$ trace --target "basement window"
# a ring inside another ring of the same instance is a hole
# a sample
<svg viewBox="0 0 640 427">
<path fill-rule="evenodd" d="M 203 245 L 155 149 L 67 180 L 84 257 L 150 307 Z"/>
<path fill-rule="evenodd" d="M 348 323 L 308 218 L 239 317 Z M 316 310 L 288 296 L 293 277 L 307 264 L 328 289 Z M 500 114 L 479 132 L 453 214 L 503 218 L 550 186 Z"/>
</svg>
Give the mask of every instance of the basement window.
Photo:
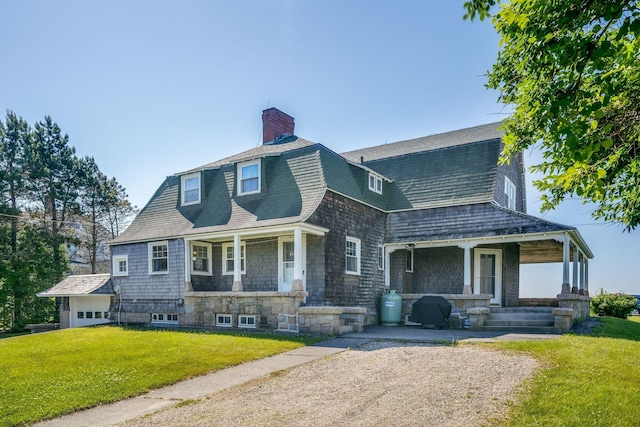
<svg viewBox="0 0 640 427">
<path fill-rule="evenodd" d="M 216 326 L 223 327 L 231 327 L 233 326 L 232 319 L 232 315 L 230 314 L 217 314 L 216 317 Z"/>
<path fill-rule="evenodd" d="M 152 313 L 151 316 L 151 323 L 175 324 L 179 323 L 178 322 L 178 315 L 176 314 L 160 313 Z"/>
<path fill-rule="evenodd" d="M 239 315 L 238 320 L 238 327 L 241 328 L 256 328 L 256 316 L 254 315 Z"/>
</svg>

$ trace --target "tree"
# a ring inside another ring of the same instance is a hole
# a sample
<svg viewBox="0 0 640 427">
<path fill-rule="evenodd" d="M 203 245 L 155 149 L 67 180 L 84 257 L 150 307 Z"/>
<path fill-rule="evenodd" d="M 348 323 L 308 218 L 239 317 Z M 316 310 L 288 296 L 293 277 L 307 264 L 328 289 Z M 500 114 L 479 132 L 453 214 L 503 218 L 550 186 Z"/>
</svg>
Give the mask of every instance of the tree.
<svg viewBox="0 0 640 427">
<path fill-rule="evenodd" d="M 69 136 L 63 133 L 57 124 L 53 122 L 50 116 L 46 116 L 44 120 L 35 124 L 33 134 L 32 142 L 26 151 L 29 179 L 29 188 L 36 210 L 42 212 L 44 223 L 50 226 L 53 236 L 51 243 L 55 260 L 63 261 L 63 255 L 60 248 L 70 238 L 65 229 L 69 215 L 78 211 L 78 197 L 81 186 L 81 164 L 75 155 L 75 149 L 68 144 Z M 62 273 L 58 279 L 62 279 Z"/>
<path fill-rule="evenodd" d="M 7 208 L 4 213 L 12 215 L 11 224 L 11 252 L 15 252 L 17 244 L 19 206 L 18 207 L 19 199 L 24 196 L 25 182 L 25 151 L 30 141 L 31 131 L 27 123 L 22 118 L 17 116 L 12 111 L 7 111 L 5 123 L 6 123 L 6 128 L 0 120 L 0 196 L 0 204 L 5 203 Z"/>
<path fill-rule="evenodd" d="M 533 183 L 543 192 L 543 211 L 554 208 L 567 197 L 577 196 L 596 204 L 593 217 L 623 224 L 628 232 L 640 224 L 640 13 L 637 0 L 622 0 L 512 0 L 501 4 L 492 21 L 501 38 L 501 49 L 496 62 L 489 73 L 487 87 L 499 90 L 499 101 L 513 108 L 512 114 L 503 123 L 505 148 L 502 154 L 502 162 L 518 151 L 531 147 L 540 147 L 544 161 L 531 169 L 543 173 L 545 177 Z M 465 2 L 466 18 L 486 18 L 499 0 L 473 0 Z"/>
</svg>

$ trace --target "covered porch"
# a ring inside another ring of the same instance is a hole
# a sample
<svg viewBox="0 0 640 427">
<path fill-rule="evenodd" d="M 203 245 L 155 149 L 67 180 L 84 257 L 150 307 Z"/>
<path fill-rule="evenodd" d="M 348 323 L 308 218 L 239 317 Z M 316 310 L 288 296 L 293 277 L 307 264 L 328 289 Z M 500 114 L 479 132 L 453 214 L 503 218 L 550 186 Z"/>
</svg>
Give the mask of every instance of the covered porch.
<svg viewBox="0 0 640 427">
<path fill-rule="evenodd" d="M 576 229 L 545 232 L 439 240 L 419 240 L 393 243 L 385 245 L 385 288 L 396 290 L 402 297 L 403 305 L 402 314 L 403 320 L 407 319 L 413 303 L 424 295 L 441 295 L 454 307 L 450 326 L 457 327 L 464 322 L 458 318 L 467 320 L 467 325 L 476 330 L 502 325 L 527 326 L 514 321 L 519 318 L 537 320 L 531 324 L 545 325 L 560 333 L 569 329 L 574 319 L 589 316 L 588 260 L 594 256 Z M 562 263 L 563 269 L 562 277 L 558 277 L 558 295 L 554 298 L 520 298 L 520 265 L 529 264 L 558 263 Z M 505 319 L 515 320 L 508 323 Z"/>
</svg>

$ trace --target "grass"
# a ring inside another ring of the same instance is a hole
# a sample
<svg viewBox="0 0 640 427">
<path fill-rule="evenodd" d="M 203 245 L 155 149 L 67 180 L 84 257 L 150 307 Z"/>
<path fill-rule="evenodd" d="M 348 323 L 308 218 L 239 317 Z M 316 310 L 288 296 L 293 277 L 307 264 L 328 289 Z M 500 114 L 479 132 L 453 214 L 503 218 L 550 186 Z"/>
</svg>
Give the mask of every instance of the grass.
<svg viewBox="0 0 640 427">
<path fill-rule="evenodd" d="M 68 329 L 41 334 L 21 336 L 0 340 L 0 426 L 20 425 L 50 418 L 102 403 L 110 402 L 141 394 L 149 390 L 212 371 L 297 348 L 310 341 L 294 337 L 280 337 L 264 335 L 241 336 L 228 334 L 201 333 L 170 330 L 145 330 L 114 327 Z"/>
<path fill-rule="evenodd" d="M 640 406 L 637 401 L 640 394 L 640 317 L 631 317 L 627 320 L 606 317 L 601 319 L 602 326 L 588 336 L 581 336 L 568 334 L 553 340 L 513 342 L 500 343 L 498 348 L 529 353 L 546 365 L 527 383 L 524 400 L 510 410 L 508 421 L 499 422 L 508 426 L 604 426 L 610 427 L 638 425 L 640 421 Z"/>
</svg>

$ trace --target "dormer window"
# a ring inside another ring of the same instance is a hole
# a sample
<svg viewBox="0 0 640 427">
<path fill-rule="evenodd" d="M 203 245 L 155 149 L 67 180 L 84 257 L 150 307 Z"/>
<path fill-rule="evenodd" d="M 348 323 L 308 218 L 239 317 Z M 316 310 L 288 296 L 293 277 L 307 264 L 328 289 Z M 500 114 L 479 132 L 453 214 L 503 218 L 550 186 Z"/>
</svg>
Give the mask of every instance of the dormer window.
<svg viewBox="0 0 640 427">
<path fill-rule="evenodd" d="M 260 161 L 249 162 L 238 164 L 237 168 L 238 184 L 238 195 L 258 193 L 261 191 L 261 184 Z"/>
<path fill-rule="evenodd" d="M 201 199 L 201 184 L 200 173 L 192 173 L 194 174 L 185 175 L 181 177 L 181 186 L 182 190 L 181 203 L 182 206 L 200 203 Z"/>
<path fill-rule="evenodd" d="M 513 182 L 506 177 L 505 178 L 505 184 L 504 188 L 505 200 L 505 206 L 509 209 L 516 210 L 516 188 Z"/>
<path fill-rule="evenodd" d="M 382 194 L 382 178 L 379 176 L 370 172 L 369 173 L 369 190 L 370 190 L 379 194 Z"/>
</svg>

